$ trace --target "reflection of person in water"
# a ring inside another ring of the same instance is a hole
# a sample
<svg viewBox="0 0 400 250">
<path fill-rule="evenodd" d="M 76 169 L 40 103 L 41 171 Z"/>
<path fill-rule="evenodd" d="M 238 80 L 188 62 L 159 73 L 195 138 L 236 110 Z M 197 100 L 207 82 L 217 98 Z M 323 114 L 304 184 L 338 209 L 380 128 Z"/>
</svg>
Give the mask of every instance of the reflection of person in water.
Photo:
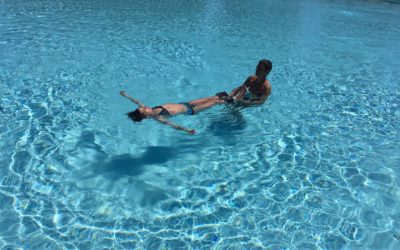
<svg viewBox="0 0 400 250">
<path fill-rule="evenodd" d="M 146 118 L 152 118 L 162 123 L 170 126 L 178 130 L 182 130 L 190 134 L 194 134 L 195 130 L 186 128 L 179 125 L 174 124 L 164 118 L 168 116 L 173 116 L 181 114 L 193 115 L 199 112 L 212 107 L 218 104 L 226 103 L 226 100 L 224 96 L 214 96 L 195 100 L 188 102 L 178 103 L 173 103 L 165 104 L 161 106 L 149 107 L 146 106 L 136 99 L 129 96 L 123 91 L 121 91 L 120 94 L 140 106 L 138 108 L 128 114 L 129 118 L 136 122 L 140 122 L 142 120 Z"/>
<path fill-rule="evenodd" d="M 233 99 L 235 103 L 246 105 L 254 105 L 263 104 L 271 93 L 271 86 L 269 82 L 266 78 L 270 72 L 272 68 L 272 63 L 268 60 L 264 59 L 260 60 L 257 66 L 255 74 L 248 77 L 244 83 L 240 86 L 234 89 L 230 94 Z"/>
</svg>

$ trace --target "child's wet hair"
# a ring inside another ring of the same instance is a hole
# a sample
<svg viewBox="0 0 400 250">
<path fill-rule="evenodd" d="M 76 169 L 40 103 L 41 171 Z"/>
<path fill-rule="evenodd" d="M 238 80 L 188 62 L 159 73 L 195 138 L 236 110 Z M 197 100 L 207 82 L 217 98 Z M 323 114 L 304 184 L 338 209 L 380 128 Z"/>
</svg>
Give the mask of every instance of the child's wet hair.
<svg viewBox="0 0 400 250">
<path fill-rule="evenodd" d="M 131 112 L 127 113 L 128 117 L 135 122 L 140 122 L 146 117 L 141 113 L 140 113 L 139 109 L 137 109 Z"/>
</svg>

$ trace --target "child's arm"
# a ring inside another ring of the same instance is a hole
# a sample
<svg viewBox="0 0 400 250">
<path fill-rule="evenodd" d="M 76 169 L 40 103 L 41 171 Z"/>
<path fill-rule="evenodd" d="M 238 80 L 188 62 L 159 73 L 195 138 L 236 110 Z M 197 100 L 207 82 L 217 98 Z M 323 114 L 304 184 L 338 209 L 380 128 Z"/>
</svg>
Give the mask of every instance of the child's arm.
<svg viewBox="0 0 400 250">
<path fill-rule="evenodd" d="M 181 130 L 187 132 L 187 133 L 192 135 L 195 134 L 195 130 L 191 129 L 189 129 L 185 127 L 178 125 L 175 124 L 167 120 L 163 117 L 161 116 L 157 116 L 159 117 L 153 118 L 158 121 L 159 121 L 159 122 L 170 126 L 174 128 L 174 129 Z"/>
<path fill-rule="evenodd" d="M 122 91 L 120 91 L 120 95 L 121 95 L 127 98 L 133 102 L 141 107 L 142 107 L 146 106 L 138 100 L 129 96 L 126 92 Z"/>
</svg>

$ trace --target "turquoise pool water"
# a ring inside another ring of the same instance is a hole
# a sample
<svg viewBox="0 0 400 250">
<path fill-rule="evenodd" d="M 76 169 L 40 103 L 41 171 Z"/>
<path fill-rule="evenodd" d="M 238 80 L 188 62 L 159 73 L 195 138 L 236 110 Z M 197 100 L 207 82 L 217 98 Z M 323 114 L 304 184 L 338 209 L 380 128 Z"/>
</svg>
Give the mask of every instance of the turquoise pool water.
<svg viewBox="0 0 400 250">
<path fill-rule="evenodd" d="M 384 249 L 400 249 L 400 153 L 400 6 L 382 1 L 238 1 L 156 1 L 78 1 L 72 0 L 46 1 L 1 0 L 0 8 L 0 249 Z M 272 95 L 265 105 L 243 109 L 219 106 L 192 117 L 182 116 L 172 119 L 177 123 L 197 129 L 198 135 L 190 136 L 151 121 L 133 125 L 124 114 L 136 107 L 117 93 L 122 89 L 149 105 L 192 100 L 236 87 L 252 72 L 260 58 L 270 58 L 274 66 L 269 78 L 273 87 Z"/>
</svg>

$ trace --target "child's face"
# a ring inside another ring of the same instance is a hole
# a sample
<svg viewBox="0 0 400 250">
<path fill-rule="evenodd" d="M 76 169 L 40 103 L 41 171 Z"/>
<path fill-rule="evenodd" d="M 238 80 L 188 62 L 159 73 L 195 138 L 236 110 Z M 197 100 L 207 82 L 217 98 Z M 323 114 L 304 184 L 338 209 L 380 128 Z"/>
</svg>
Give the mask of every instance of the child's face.
<svg viewBox="0 0 400 250">
<path fill-rule="evenodd" d="M 152 112 L 152 108 L 146 107 L 141 107 L 138 109 L 140 113 L 146 117 L 151 116 Z"/>
</svg>

